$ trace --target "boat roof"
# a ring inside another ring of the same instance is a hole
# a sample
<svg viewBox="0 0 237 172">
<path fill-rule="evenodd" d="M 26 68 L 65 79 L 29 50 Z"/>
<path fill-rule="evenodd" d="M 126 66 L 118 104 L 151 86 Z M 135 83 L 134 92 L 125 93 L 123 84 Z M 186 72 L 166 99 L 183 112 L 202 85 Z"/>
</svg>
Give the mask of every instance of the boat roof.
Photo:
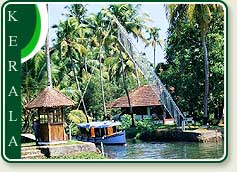
<svg viewBox="0 0 237 172">
<path fill-rule="evenodd" d="M 103 128 L 115 126 L 122 125 L 122 123 L 117 121 L 116 122 L 112 121 L 101 121 L 97 122 L 93 122 L 87 123 L 78 124 L 78 127 L 87 128 L 92 128 L 90 127 L 99 128 Z"/>
</svg>

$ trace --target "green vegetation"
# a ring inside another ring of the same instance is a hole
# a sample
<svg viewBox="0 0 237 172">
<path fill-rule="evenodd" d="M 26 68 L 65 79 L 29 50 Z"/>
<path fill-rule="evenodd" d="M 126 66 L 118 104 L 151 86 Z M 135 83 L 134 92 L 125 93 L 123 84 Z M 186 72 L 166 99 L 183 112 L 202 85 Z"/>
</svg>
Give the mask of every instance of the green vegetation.
<svg viewBox="0 0 237 172">
<path fill-rule="evenodd" d="M 34 158 L 37 159 L 104 159 L 106 158 L 102 155 L 98 153 L 92 152 L 80 152 L 82 153 L 70 154 L 59 156 L 54 156 L 48 157 L 44 156 L 39 158 L 37 157 Z"/>
<path fill-rule="evenodd" d="M 113 114 L 121 114 L 121 110 L 107 109 L 106 104 L 119 97 L 125 95 L 129 98 L 127 92 L 141 85 L 146 84 L 145 80 L 140 71 L 121 48 L 118 42 L 117 37 L 118 30 L 113 20 L 111 20 L 111 16 L 116 16 L 119 21 L 136 40 L 144 42 L 148 46 L 152 46 L 154 51 L 154 64 L 157 58 L 155 54 L 157 46 L 162 44 L 165 48 L 166 58 L 166 63 L 161 63 L 156 66 L 156 72 L 168 89 L 180 108 L 182 112 L 187 112 L 199 123 L 205 123 L 204 117 L 208 119 L 213 125 L 217 125 L 221 120 L 223 116 L 224 102 L 224 21 L 223 10 L 221 6 L 214 6 L 202 4 L 198 6 L 179 5 L 169 6 L 170 10 L 167 11 L 170 16 L 170 25 L 168 31 L 168 37 L 165 43 L 159 39 L 159 28 L 146 26 L 146 21 L 151 21 L 150 17 L 140 9 L 141 5 L 129 4 L 115 4 L 109 5 L 96 13 L 89 13 L 86 6 L 81 4 L 68 5 L 65 14 L 68 17 L 58 25 L 51 28 L 55 31 L 57 38 L 49 49 L 51 64 L 52 81 L 53 87 L 59 90 L 76 102 L 76 110 L 70 112 L 70 109 L 64 109 L 70 115 L 66 115 L 67 131 L 70 125 L 72 131 L 72 135 L 76 135 L 76 123 L 81 122 L 87 122 L 91 120 L 102 120 L 111 119 Z M 30 132 L 33 115 L 23 106 L 36 97 L 41 90 L 47 86 L 46 57 L 47 52 L 44 47 L 36 56 L 22 65 L 22 132 Z M 132 122 L 135 124 L 135 128 L 138 133 L 143 130 L 151 130 L 162 126 L 153 124 L 152 120 L 135 121 L 133 118 L 126 121 L 127 116 L 125 116 L 124 128 L 129 128 Z M 201 16 L 208 17 L 202 20 Z M 207 109 L 207 99 L 208 101 L 208 112 Z"/>
<path fill-rule="evenodd" d="M 222 7 L 217 5 L 190 5 L 169 5 L 170 25 L 168 32 L 168 39 L 166 47 L 166 56 L 167 64 L 158 64 L 156 71 L 163 82 L 169 89 L 176 102 L 183 112 L 189 112 L 190 116 L 194 117 L 194 120 L 205 124 L 208 120 L 212 125 L 217 125 L 223 117 L 224 99 L 224 20 L 224 15 Z"/>
<path fill-rule="evenodd" d="M 71 140 L 67 141 L 65 144 L 64 142 L 63 145 L 67 145 L 79 144 L 83 144 L 83 142 L 74 140 L 69 141 Z M 24 147 L 32 146 L 36 146 L 36 143 L 34 142 L 31 142 L 27 143 L 21 143 L 21 146 Z M 58 146 L 62 145 L 62 144 L 50 144 L 55 146 L 59 145 Z"/>
<path fill-rule="evenodd" d="M 76 154 L 72 154 L 61 156 L 53 156 L 48 159 L 105 159 L 102 155 L 94 152 L 81 152 L 83 153 Z"/>
<path fill-rule="evenodd" d="M 135 126 L 133 127 L 131 127 L 131 116 L 126 114 L 123 119 L 122 121 L 122 125 L 123 124 L 121 129 L 126 130 L 126 137 L 129 139 L 139 139 L 147 141 L 155 140 L 157 139 L 157 135 L 160 135 L 160 131 L 166 133 L 164 137 L 164 138 L 166 141 L 168 137 L 169 139 L 169 136 L 166 135 L 170 134 L 173 135 L 180 134 L 181 130 L 179 127 L 178 129 L 176 124 L 164 125 L 155 123 L 154 120 L 150 119 L 146 119 L 135 121 Z M 201 131 L 199 130 L 207 131 L 207 130 L 206 128 L 202 128 L 200 123 L 196 123 L 195 125 L 193 124 L 186 126 L 186 131 L 192 132 L 195 130 Z M 222 131 L 224 127 L 220 126 L 210 126 L 208 129 L 209 130 L 215 130 Z M 173 136 L 170 136 L 170 139 L 172 137 L 173 139 Z"/>
<path fill-rule="evenodd" d="M 72 110 L 68 115 L 66 120 L 68 128 L 67 126 L 67 128 L 68 130 L 67 129 L 66 131 L 71 130 L 71 134 L 72 135 L 76 135 L 78 131 L 77 126 L 77 124 L 82 123 L 86 123 L 88 119 L 90 123 L 92 120 L 92 118 L 90 117 L 86 117 L 86 116 L 82 110 Z"/>
<path fill-rule="evenodd" d="M 34 146 L 37 144 L 34 142 L 29 142 L 27 143 L 21 143 L 22 148 L 23 147 Z"/>
<path fill-rule="evenodd" d="M 135 126 L 131 127 L 131 122 L 132 120 L 131 115 L 129 115 L 125 114 L 123 119 L 122 122 L 122 129 L 126 130 L 126 137 L 129 138 L 139 138 L 140 134 L 146 131 L 152 131 L 159 128 L 160 127 L 165 127 L 160 124 L 155 124 L 153 120 L 151 119 L 145 119 L 137 121 L 135 119 Z"/>
<path fill-rule="evenodd" d="M 69 141 L 71 140 L 67 141 L 67 143 L 63 145 L 68 145 L 79 144 L 83 144 L 83 142 L 74 140 Z"/>
<path fill-rule="evenodd" d="M 58 156 L 52 156 L 48 157 L 44 156 L 39 158 L 40 159 L 105 159 L 105 158 L 102 154 L 95 152 L 81 152 L 79 153 L 72 153 L 64 155 Z M 67 141 L 67 143 L 59 144 L 52 144 L 49 146 L 59 146 L 59 147 L 67 145 L 84 144 L 84 142 L 73 140 L 71 141 Z M 23 143 L 22 142 L 21 147 L 32 147 L 36 146 L 35 142 L 31 142 L 29 143 Z M 38 159 L 38 157 L 34 157 L 37 159 Z"/>
</svg>

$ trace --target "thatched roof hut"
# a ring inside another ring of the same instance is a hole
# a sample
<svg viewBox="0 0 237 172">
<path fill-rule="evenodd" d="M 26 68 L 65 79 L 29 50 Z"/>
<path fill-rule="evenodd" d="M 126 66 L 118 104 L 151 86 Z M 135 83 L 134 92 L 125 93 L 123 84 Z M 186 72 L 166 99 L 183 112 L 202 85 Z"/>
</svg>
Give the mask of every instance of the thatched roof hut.
<svg viewBox="0 0 237 172">
<path fill-rule="evenodd" d="M 133 107 L 142 107 L 153 106 L 157 106 L 161 105 L 159 98 L 157 96 L 149 85 L 143 85 L 145 86 L 141 86 L 134 90 L 130 92 L 129 93 L 131 105 Z M 124 108 L 129 107 L 127 96 L 123 96 L 115 100 L 106 106 L 109 108 Z"/>
<path fill-rule="evenodd" d="M 142 86 L 141 86 L 134 90 L 130 92 L 129 91 L 130 100 L 132 108 L 133 114 L 136 114 L 136 118 L 139 119 L 143 119 L 143 116 L 150 116 L 150 118 L 152 114 L 156 114 L 161 116 L 163 114 L 163 110 L 161 106 L 161 103 L 158 97 L 150 86 L 146 85 Z M 108 106 L 107 107 L 111 109 L 114 108 L 121 108 L 121 114 L 118 115 L 120 116 L 124 114 L 128 114 L 130 113 L 128 101 L 127 96 L 123 96 L 106 105 Z"/>
<path fill-rule="evenodd" d="M 34 128 L 38 129 L 34 129 L 36 134 L 36 139 L 38 144 L 47 144 L 50 142 L 59 142 L 63 141 L 63 142 L 67 140 L 67 134 L 65 133 L 64 126 L 64 107 L 67 106 L 74 106 L 75 102 L 70 99 L 58 91 L 50 87 L 46 87 L 45 89 L 41 91 L 37 97 L 26 105 L 27 110 L 28 109 L 37 109 L 38 122 L 33 123 Z"/>
<path fill-rule="evenodd" d="M 41 107 L 48 108 L 58 107 L 67 106 L 74 106 L 75 104 L 75 102 L 70 99 L 63 94 L 53 88 L 47 87 L 43 90 L 42 90 L 36 98 L 27 104 L 26 103 L 26 107 L 27 109 L 38 108 L 43 108 Z"/>
</svg>

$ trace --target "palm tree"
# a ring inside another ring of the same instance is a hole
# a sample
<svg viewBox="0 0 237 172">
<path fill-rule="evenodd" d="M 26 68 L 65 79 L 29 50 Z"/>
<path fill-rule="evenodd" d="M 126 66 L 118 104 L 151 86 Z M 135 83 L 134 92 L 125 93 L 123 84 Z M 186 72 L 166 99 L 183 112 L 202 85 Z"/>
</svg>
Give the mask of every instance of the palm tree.
<svg viewBox="0 0 237 172">
<path fill-rule="evenodd" d="M 45 43 L 46 61 L 47 71 L 48 85 L 48 87 L 52 88 L 52 83 L 51 70 L 50 59 L 49 46 L 49 42 L 48 38 L 49 40 L 48 32 L 46 38 Z M 47 11 L 48 9 L 48 3 L 47 5 Z"/>
<path fill-rule="evenodd" d="M 70 61 L 72 68 L 73 75 L 76 83 L 77 88 L 79 95 L 82 96 L 82 92 L 80 86 L 78 78 L 78 72 L 76 68 L 75 62 L 78 60 L 72 57 L 77 57 L 79 54 L 79 58 L 85 56 L 87 51 L 85 47 L 81 43 L 84 39 L 83 33 L 85 32 L 82 31 L 86 29 L 83 25 L 79 25 L 78 21 L 75 17 L 70 17 L 69 19 L 59 25 L 58 28 L 59 31 L 57 32 L 58 38 L 58 44 L 60 48 L 61 56 L 63 57 L 65 56 L 70 58 Z M 87 114 L 87 112 L 85 104 L 84 99 L 81 97 L 82 103 L 87 120 L 89 122 Z"/>
<path fill-rule="evenodd" d="M 25 108 L 25 105 L 36 96 L 38 92 L 44 88 L 47 84 L 47 76 L 46 70 L 44 70 L 46 67 L 46 63 L 45 52 L 42 48 L 32 59 L 22 64 L 22 100 L 21 98 L 22 106 L 22 131 L 27 132 L 29 132 L 30 128 L 31 128 L 30 123 L 33 117 L 29 111 Z"/>
<path fill-rule="evenodd" d="M 132 127 L 136 126 L 135 125 L 135 122 L 133 112 L 131 103 L 129 94 L 126 80 L 126 76 L 125 76 L 126 74 L 124 70 L 124 65 L 122 53 L 120 50 L 120 60 L 122 64 L 122 75 L 124 87 L 128 101 L 129 108 L 129 112 L 131 116 L 132 120 Z"/>
<path fill-rule="evenodd" d="M 65 121 L 69 124 L 67 124 L 69 128 L 69 140 L 72 140 L 72 129 L 77 130 L 77 124 L 82 123 L 88 122 L 88 118 L 84 113 L 83 111 L 79 110 L 72 110 L 67 116 L 67 120 Z"/>
<path fill-rule="evenodd" d="M 162 49 L 162 40 L 159 39 L 159 31 L 160 29 L 155 27 L 151 27 L 151 29 L 150 27 L 148 31 L 149 35 L 148 42 L 146 45 L 146 47 L 151 44 L 153 48 L 153 56 L 154 60 L 153 65 L 155 69 L 156 66 L 156 48 L 158 44 Z"/>
<path fill-rule="evenodd" d="M 107 15 L 108 15 L 113 17 L 114 15 L 123 26 L 127 31 L 127 32 L 132 34 L 134 38 L 135 38 L 138 42 L 139 38 L 146 44 L 148 44 L 147 39 L 145 38 L 143 30 L 147 30 L 147 26 L 145 25 L 145 21 L 151 21 L 151 20 L 148 14 L 144 13 L 142 15 L 139 13 L 140 7 L 142 5 L 124 4 L 111 4 L 107 10 Z M 140 84 L 140 80 L 139 77 L 138 70 L 135 63 L 133 63 L 134 65 L 134 71 L 136 78 L 137 85 L 139 88 Z"/>
<path fill-rule="evenodd" d="M 173 5 L 168 5 L 167 9 L 169 17 L 170 24 L 175 26 L 178 30 L 179 28 L 179 24 L 188 20 L 190 22 L 194 24 L 196 23 L 198 26 L 200 30 L 201 34 L 201 40 L 203 49 L 204 61 L 204 71 L 205 75 L 204 90 L 205 90 L 204 95 L 204 116 L 203 120 L 204 124 L 207 124 L 208 120 L 208 104 L 209 84 L 209 63 L 208 59 L 207 40 L 207 35 L 209 28 L 209 24 L 211 20 L 212 16 L 212 12 L 220 8 L 220 6 L 215 4 L 211 5 L 203 4 L 187 4 L 177 5 L 171 4 Z"/>
<path fill-rule="evenodd" d="M 105 17 L 103 13 L 101 12 L 97 13 L 99 14 L 94 14 L 90 15 L 87 19 L 88 27 L 92 29 L 93 31 L 91 37 L 92 35 L 91 43 L 98 48 L 98 53 L 97 55 L 99 60 L 100 78 L 101 92 L 102 96 L 103 104 L 104 115 L 106 116 L 107 113 L 105 99 L 103 75 L 103 57 L 105 44 L 108 37 L 110 33 L 111 29 L 111 24 L 108 20 L 103 17 Z"/>
<path fill-rule="evenodd" d="M 140 39 L 147 43 L 147 41 L 143 33 L 143 29 L 147 27 L 144 24 L 146 18 L 147 20 L 148 16 L 145 17 L 140 15 L 138 13 L 140 5 L 124 4 L 112 4 L 114 5 L 110 5 L 108 9 L 104 9 L 102 12 L 110 19 L 116 18 L 125 28 L 128 32 L 128 33 L 132 33 L 134 37 L 138 40 Z M 132 108 L 130 101 L 126 79 L 126 76 L 124 64 L 122 53 L 120 52 L 119 48 L 115 48 L 115 50 L 119 51 L 120 60 L 122 72 L 123 83 L 126 94 L 128 101 L 131 117 L 132 115 L 132 126 L 136 125 L 135 124 Z M 137 86 L 140 86 L 140 82 L 137 69 L 135 63 L 133 63 L 135 76 L 136 76 Z M 117 35 L 118 30 L 113 30 L 113 34 Z M 120 47 L 117 41 L 117 45 L 113 46 L 115 47 Z M 120 71 L 119 67 L 118 70 Z"/>
<path fill-rule="evenodd" d="M 86 7 L 88 5 L 78 4 L 73 4 L 69 6 L 64 7 L 68 9 L 69 13 L 65 14 L 65 15 L 69 17 L 73 17 L 77 18 L 79 24 L 85 24 L 86 21 L 85 20 L 86 15 L 87 11 L 88 11 Z M 84 64 L 86 72 L 88 71 L 87 68 L 87 56 L 84 56 Z"/>
<path fill-rule="evenodd" d="M 66 16 L 71 17 L 76 17 L 78 21 L 80 24 L 85 22 L 84 20 L 87 12 L 88 10 L 86 9 L 86 5 L 80 4 L 73 4 L 69 6 L 64 7 L 67 9 L 68 9 L 69 13 L 65 14 Z"/>
</svg>

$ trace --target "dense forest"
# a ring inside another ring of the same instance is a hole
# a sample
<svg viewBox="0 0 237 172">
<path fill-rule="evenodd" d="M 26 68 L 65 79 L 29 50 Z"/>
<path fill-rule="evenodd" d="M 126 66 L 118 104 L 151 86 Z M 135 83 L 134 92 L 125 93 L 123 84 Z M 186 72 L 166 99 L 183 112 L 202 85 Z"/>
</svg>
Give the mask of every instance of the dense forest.
<svg viewBox="0 0 237 172">
<path fill-rule="evenodd" d="M 111 15 L 116 16 L 119 21 L 136 41 L 142 41 L 147 46 L 152 46 L 154 51 L 154 60 L 150 65 L 154 67 L 156 72 L 168 89 L 175 101 L 183 112 L 188 112 L 197 122 L 210 122 L 213 124 L 218 124 L 223 116 L 224 102 L 224 13 L 222 7 L 218 5 L 169 5 L 165 6 L 167 13 L 167 18 L 170 24 L 167 32 L 168 37 L 165 42 L 159 39 L 159 28 L 146 26 L 146 22 L 151 20 L 148 14 L 142 13 L 140 9 L 141 5 L 129 4 L 113 4 L 101 9 L 98 13 L 89 13 L 86 5 L 76 4 L 70 5 L 65 8 L 67 19 L 49 29 L 56 31 L 57 38 L 51 47 L 42 47 L 41 51 L 36 54 L 34 58 L 22 64 L 22 130 L 25 131 L 29 130 L 29 124 L 32 119 L 32 115 L 24 107 L 27 103 L 37 96 L 39 92 L 47 86 L 47 66 L 46 62 L 47 50 L 50 58 L 51 66 L 52 81 L 53 87 L 59 90 L 77 103 L 75 109 L 66 116 L 67 123 L 73 122 L 86 122 L 85 115 L 90 119 L 98 120 L 111 119 L 112 114 L 120 114 L 119 110 L 112 110 L 107 108 L 106 104 L 119 97 L 127 92 L 147 83 L 146 82 L 140 71 L 121 48 L 117 39 L 117 28 L 113 20 L 111 20 Z M 155 65 L 158 57 L 155 56 L 158 46 L 165 47 L 165 55 L 166 62 Z"/>
</svg>

